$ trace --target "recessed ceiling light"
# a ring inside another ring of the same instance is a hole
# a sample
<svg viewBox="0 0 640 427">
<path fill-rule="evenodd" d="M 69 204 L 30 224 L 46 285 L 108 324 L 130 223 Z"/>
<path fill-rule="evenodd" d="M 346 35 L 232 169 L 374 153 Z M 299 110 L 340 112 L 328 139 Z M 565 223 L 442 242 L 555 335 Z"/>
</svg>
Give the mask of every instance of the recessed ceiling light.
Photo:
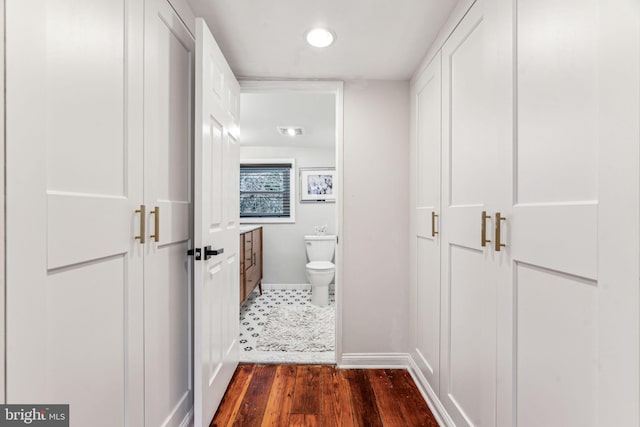
<svg viewBox="0 0 640 427">
<path fill-rule="evenodd" d="M 330 46 L 334 42 L 335 38 L 334 33 L 326 29 L 322 28 L 316 28 L 311 30 L 306 33 L 306 41 L 312 46 L 322 48 Z"/>
<path fill-rule="evenodd" d="M 303 128 L 301 127 L 289 126 L 278 126 L 277 128 L 279 132 L 283 135 L 292 136 L 298 136 L 303 134 Z"/>
</svg>

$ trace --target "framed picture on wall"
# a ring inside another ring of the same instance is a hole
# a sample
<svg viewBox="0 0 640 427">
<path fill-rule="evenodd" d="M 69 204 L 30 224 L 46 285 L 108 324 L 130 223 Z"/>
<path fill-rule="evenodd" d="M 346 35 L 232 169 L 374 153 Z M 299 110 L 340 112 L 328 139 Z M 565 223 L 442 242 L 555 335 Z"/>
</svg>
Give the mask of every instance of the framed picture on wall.
<svg viewBox="0 0 640 427">
<path fill-rule="evenodd" d="M 311 202 L 335 202 L 336 198 L 336 175 L 335 168 L 299 168 L 300 178 L 300 203 Z"/>
</svg>

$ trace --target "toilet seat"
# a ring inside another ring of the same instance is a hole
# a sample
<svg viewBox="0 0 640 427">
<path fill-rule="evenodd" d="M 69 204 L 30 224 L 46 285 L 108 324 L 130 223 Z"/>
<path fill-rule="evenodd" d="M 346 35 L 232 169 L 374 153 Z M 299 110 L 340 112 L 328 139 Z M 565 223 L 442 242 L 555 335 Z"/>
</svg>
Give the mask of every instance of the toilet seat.
<svg viewBox="0 0 640 427">
<path fill-rule="evenodd" d="M 306 264 L 307 269 L 324 271 L 325 270 L 330 270 L 334 268 L 335 266 L 332 262 L 326 261 L 313 261 Z"/>
</svg>

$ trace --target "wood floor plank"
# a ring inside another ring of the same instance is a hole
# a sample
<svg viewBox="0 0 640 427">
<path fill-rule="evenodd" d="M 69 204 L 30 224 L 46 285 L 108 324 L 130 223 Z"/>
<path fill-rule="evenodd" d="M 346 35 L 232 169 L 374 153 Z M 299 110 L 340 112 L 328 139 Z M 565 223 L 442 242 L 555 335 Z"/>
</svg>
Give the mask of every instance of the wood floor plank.
<svg viewBox="0 0 640 427">
<path fill-rule="evenodd" d="M 292 406 L 292 401 L 296 378 L 296 374 L 297 370 L 295 366 L 291 365 L 279 365 L 277 369 L 272 385 L 261 426 L 264 427 L 276 427 L 289 425 L 289 418 Z"/>
<path fill-rule="evenodd" d="M 396 400 L 401 407 L 403 415 L 406 421 L 408 426 L 415 426 L 438 427 L 438 424 L 410 375 L 406 370 L 392 370 L 388 369 L 384 371 L 395 391 Z"/>
<path fill-rule="evenodd" d="M 352 425 L 353 421 L 350 390 L 346 381 L 339 370 L 334 366 L 323 366 L 321 370 L 321 423 L 323 427 L 340 427 Z"/>
<path fill-rule="evenodd" d="M 253 375 L 246 392 L 240 409 L 232 425 L 236 425 L 246 427 L 260 426 L 265 412 L 268 399 L 277 368 L 277 365 L 256 365 Z"/>
<path fill-rule="evenodd" d="M 351 369 L 342 371 L 351 391 L 351 399 L 352 405 L 354 426 L 365 427 L 374 427 L 383 426 L 378 409 L 373 391 L 364 370 L 359 369 Z"/>
<path fill-rule="evenodd" d="M 339 369 L 334 366 L 288 365 L 260 365 L 242 364 L 236 371 L 211 426 L 237 426 L 248 427 L 261 426 L 348 427 L 352 426 L 371 427 L 383 426 L 388 427 L 415 426 L 438 427 L 437 423 L 408 371 L 396 369 L 374 370 L 350 369 Z"/>
<path fill-rule="evenodd" d="M 405 427 L 407 424 L 403 416 L 400 405 L 398 405 L 396 392 L 387 375 L 383 369 L 371 369 L 366 371 L 366 374 L 374 392 L 382 421 L 385 427 Z"/>
<path fill-rule="evenodd" d="M 320 426 L 319 416 L 314 414 L 291 414 L 290 422 L 288 425 L 291 427 L 315 427 Z"/>
<path fill-rule="evenodd" d="M 235 418 L 238 412 L 253 374 L 254 369 L 254 365 L 239 365 L 236 370 L 227 389 L 219 407 L 209 427 L 229 426 Z"/>
<path fill-rule="evenodd" d="M 301 365 L 297 367 L 297 373 L 293 398 L 293 402 L 291 412 L 293 414 L 320 414 L 320 374 L 321 370 L 320 366 Z"/>
</svg>

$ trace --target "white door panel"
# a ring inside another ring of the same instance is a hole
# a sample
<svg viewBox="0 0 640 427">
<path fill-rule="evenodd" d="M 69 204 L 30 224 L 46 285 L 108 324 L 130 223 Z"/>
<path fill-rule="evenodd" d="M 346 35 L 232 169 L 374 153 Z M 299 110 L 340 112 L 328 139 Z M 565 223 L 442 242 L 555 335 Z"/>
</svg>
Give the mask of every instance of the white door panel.
<svg viewBox="0 0 640 427">
<path fill-rule="evenodd" d="M 597 280 L 597 231 L 598 207 L 596 203 L 571 204 L 563 204 L 558 203 L 542 205 L 515 205 L 508 227 L 503 227 L 507 236 L 513 236 L 507 243 L 511 245 L 511 253 L 514 260 L 585 278 Z M 548 178 L 538 177 L 540 181 Z"/>
<path fill-rule="evenodd" d="M 518 31 L 517 44 L 517 150 L 516 199 L 518 203 L 538 203 L 588 201 L 597 199 L 598 101 L 598 0 L 544 0 L 538 1 L 524 0 L 518 2 L 516 23 Z"/>
<path fill-rule="evenodd" d="M 518 426 L 538 426 L 541 411 L 546 414 L 544 424 L 553 427 L 573 426 L 599 426 L 597 412 L 598 404 L 597 383 L 598 379 L 597 360 L 597 282 L 539 268 L 517 263 L 515 267 L 515 282 L 517 321 L 517 386 L 516 401 Z"/>
<path fill-rule="evenodd" d="M 239 183 L 239 147 L 235 135 L 237 124 L 229 107 L 236 105 L 239 94 L 239 87 L 204 21 L 198 17 L 196 24 L 196 89 L 195 180 L 195 248 L 202 248 L 202 260 L 195 260 L 194 309 L 194 403 L 195 427 L 205 427 L 209 425 L 238 363 L 239 268 L 238 261 L 239 233 L 238 229 Z M 207 256 L 207 250 L 218 251 Z"/>
<path fill-rule="evenodd" d="M 448 326 L 446 333 L 448 345 L 445 351 L 446 358 L 443 362 L 448 368 L 444 376 L 447 380 L 444 391 L 446 391 L 445 404 L 454 409 L 452 417 L 464 419 L 465 424 L 476 426 L 493 424 L 495 399 L 495 286 L 487 277 L 485 256 L 482 251 L 450 243 L 449 254 L 443 257 L 450 263 L 443 268 L 449 273 L 447 285 L 449 306 L 448 317 L 445 322 Z"/>
<path fill-rule="evenodd" d="M 142 201 L 142 128 L 124 125 L 140 119 L 142 90 L 140 82 L 142 58 L 132 54 L 137 48 L 135 41 L 142 39 L 142 4 L 132 1 L 7 1 L 7 230 L 7 403 L 69 403 L 74 424 L 95 426 L 142 425 L 142 277 L 142 248 L 133 236 L 139 233 L 139 216 L 134 212 Z"/>
<path fill-rule="evenodd" d="M 145 79 L 145 181 L 144 188 L 148 224 L 145 263 L 145 426 L 180 426 L 189 415 L 193 405 L 191 320 L 192 272 L 187 253 L 192 244 L 192 188 L 193 100 L 195 49 L 194 40 L 167 0 L 146 0 Z"/>
<path fill-rule="evenodd" d="M 440 227 L 440 193 L 441 99 L 441 62 L 439 54 L 423 72 L 413 88 L 412 108 L 415 121 L 414 138 L 415 162 L 413 166 L 415 170 L 415 208 L 413 214 L 413 228 L 415 232 L 415 296 L 415 317 L 416 321 L 415 338 L 415 350 L 421 371 L 426 377 L 435 393 L 439 392 L 440 360 L 440 240 L 438 235 Z"/>
<path fill-rule="evenodd" d="M 483 2 L 477 1 L 442 48 L 443 109 L 442 114 L 443 131 L 442 154 L 443 198 L 442 236 L 443 334 L 440 389 L 440 398 L 456 425 L 489 426 L 495 424 L 496 385 L 494 380 L 496 373 L 496 286 L 488 276 L 487 264 L 491 254 L 490 243 L 485 246 L 481 244 L 481 232 L 482 213 L 486 208 L 486 198 L 489 191 L 485 176 L 490 153 L 486 145 L 487 134 L 484 116 L 486 109 L 486 78 L 484 50 Z M 491 240 L 491 220 L 485 220 L 487 240 Z"/>
<path fill-rule="evenodd" d="M 599 282 L 598 267 L 598 87 L 597 40 L 598 0 L 583 1 L 563 0 L 559 1 L 519 1 L 517 11 L 517 89 L 513 165 L 504 171 L 505 178 L 514 170 L 512 206 L 505 206 L 508 226 L 501 227 L 509 237 L 505 240 L 510 247 L 505 256 L 510 255 L 514 293 L 515 338 L 513 355 L 515 370 L 514 411 L 518 425 L 535 425 L 534 406 L 547 409 L 550 416 L 545 422 L 551 426 L 581 425 L 590 426 L 602 425 L 597 416 L 598 399 L 597 302 Z M 512 186 L 504 186 L 507 193 Z"/>
<path fill-rule="evenodd" d="M 128 197 L 97 194 L 79 194 L 48 191 L 46 196 L 48 210 L 47 233 L 47 265 L 48 269 L 54 269 L 104 258 L 117 254 L 125 253 L 129 250 L 131 236 L 138 232 L 139 220 L 131 214 L 131 202 Z M 93 244 L 95 240 L 100 241 L 99 245 Z"/>
</svg>

